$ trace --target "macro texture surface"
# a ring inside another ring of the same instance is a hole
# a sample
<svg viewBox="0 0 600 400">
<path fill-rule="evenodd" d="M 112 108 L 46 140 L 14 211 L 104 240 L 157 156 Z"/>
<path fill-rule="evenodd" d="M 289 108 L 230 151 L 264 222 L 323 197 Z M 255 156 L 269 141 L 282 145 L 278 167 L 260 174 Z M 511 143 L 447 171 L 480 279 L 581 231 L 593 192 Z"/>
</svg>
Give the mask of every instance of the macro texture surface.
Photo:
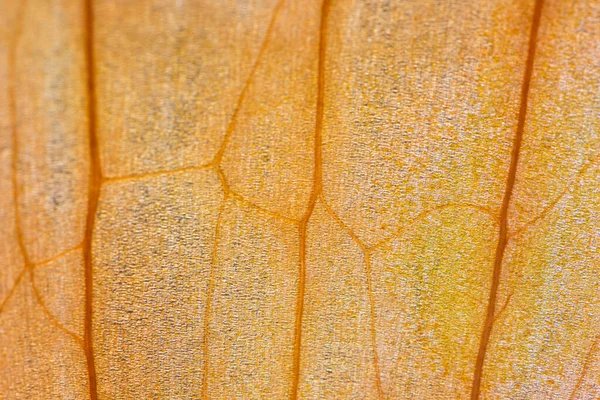
<svg viewBox="0 0 600 400">
<path fill-rule="evenodd" d="M 0 0 L 0 399 L 554 399 L 600 399 L 600 0 L 147 0 Z"/>
</svg>

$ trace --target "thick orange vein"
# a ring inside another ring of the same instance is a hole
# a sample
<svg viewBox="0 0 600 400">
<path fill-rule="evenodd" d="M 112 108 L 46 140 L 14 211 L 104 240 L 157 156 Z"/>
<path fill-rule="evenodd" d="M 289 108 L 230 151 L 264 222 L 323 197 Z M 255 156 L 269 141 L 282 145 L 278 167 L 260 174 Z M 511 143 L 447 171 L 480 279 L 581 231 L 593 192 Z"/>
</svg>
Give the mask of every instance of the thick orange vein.
<svg viewBox="0 0 600 400">
<path fill-rule="evenodd" d="M 85 308 L 84 331 L 84 345 L 87 362 L 90 398 L 93 400 L 97 400 L 97 384 L 94 358 L 92 325 L 93 319 L 93 284 L 92 243 L 95 220 L 98 207 L 102 177 L 101 167 L 96 126 L 96 101 L 94 55 L 94 24 L 92 0 L 86 0 L 84 5 L 85 23 L 86 28 L 85 49 L 88 72 L 88 111 L 90 162 L 88 197 L 88 209 L 83 247 L 85 266 Z"/>
<path fill-rule="evenodd" d="M 294 345 L 293 374 L 291 397 L 294 400 L 298 398 L 298 394 L 300 375 L 300 366 L 302 335 L 302 322 L 304 307 L 304 303 L 306 280 L 306 255 L 307 225 L 315 207 L 316 202 L 322 191 L 322 131 L 324 107 L 325 81 L 325 64 L 328 16 L 330 9 L 330 0 L 324 0 L 322 4 L 320 28 L 318 70 L 318 87 L 316 107 L 316 116 L 314 146 L 314 167 L 313 184 L 307 209 L 303 217 L 300 222 L 299 231 L 300 235 L 299 240 L 299 262 L 300 266 L 296 313 Z"/>
<path fill-rule="evenodd" d="M 537 38 L 543 5 L 543 0 L 536 0 L 529 40 L 529 49 L 526 62 L 521 94 L 521 100 L 518 121 L 504 195 L 501 207 L 500 218 L 499 237 L 495 255 L 492 279 L 486 317 L 482 332 L 479 349 L 476 361 L 471 394 L 471 400 L 479 399 L 480 393 L 483 368 L 487 349 L 494 322 L 497 297 L 504 255 L 508 240 L 508 213 L 516 177 L 527 111 L 529 93 L 534 62 Z"/>
<path fill-rule="evenodd" d="M 212 304 L 212 296 L 214 285 L 214 280 L 217 258 L 218 242 L 224 209 L 231 193 L 226 177 L 220 166 L 226 148 L 237 123 L 237 116 L 245 100 L 248 89 L 252 84 L 254 76 L 265 53 L 273 31 L 276 20 L 286 0 L 280 0 L 274 10 L 269 24 L 266 31 L 265 37 L 253 66 L 238 99 L 237 104 L 227 128 L 226 133 L 221 145 L 212 161 L 208 164 L 197 168 L 213 167 L 217 173 L 224 193 L 224 198 L 219 208 L 215 231 L 215 243 L 212 250 L 208 289 L 207 290 L 206 305 L 204 321 L 203 355 L 204 361 L 201 394 L 202 399 L 208 399 L 208 375 L 210 371 L 209 366 L 209 335 L 210 315 Z"/>
</svg>

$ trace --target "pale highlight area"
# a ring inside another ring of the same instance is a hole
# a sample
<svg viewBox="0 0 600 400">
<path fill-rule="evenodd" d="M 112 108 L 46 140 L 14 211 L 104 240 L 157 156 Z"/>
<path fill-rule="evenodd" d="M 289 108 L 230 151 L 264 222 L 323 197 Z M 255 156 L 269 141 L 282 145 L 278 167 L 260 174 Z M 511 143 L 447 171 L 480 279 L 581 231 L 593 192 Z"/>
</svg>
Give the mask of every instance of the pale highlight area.
<svg viewBox="0 0 600 400">
<path fill-rule="evenodd" d="M 93 243 L 93 274 L 94 278 L 93 331 L 99 398 L 162 398 L 179 399 L 198 398 L 202 390 L 204 319 L 213 245 L 219 206 L 224 196 L 217 174 L 211 169 L 103 184 Z"/>
<path fill-rule="evenodd" d="M 440 210 L 408 226 L 398 237 L 372 253 L 373 285 L 379 355 L 384 394 L 391 399 L 460 399 L 469 397 L 490 286 L 495 250 L 489 244 L 497 241 L 497 224 L 495 219 L 479 210 L 454 207 Z"/>
<path fill-rule="evenodd" d="M 329 26 L 323 140 L 323 194 L 338 215 L 369 247 L 387 237 L 421 212 L 446 203 L 472 203 L 496 212 L 500 208 L 517 120 L 521 85 L 527 50 L 527 41 L 533 8 L 533 1 L 502 0 L 498 1 L 477 0 L 466 7 L 464 1 L 406 1 L 390 2 L 345 0 L 333 2 Z"/>
<path fill-rule="evenodd" d="M 77 245 L 82 242 L 87 208 L 87 185 L 89 165 L 87 132 L 88 128 L 85 60 L 83 48 L 83 4 L 77 1 L 65 0 L 48 1 L 23 1 L 21 6 L 23 15 L 20 38 L 16 44 L 15 63 L 16 75 L 11 83 L 15 86 L 14 101 L 19 154 L 17 159 L 19 200 L 24 245 L 32 262 L 38 262 Z"/>
<path fill-rule="evenodd" d="M 250 82 L 246 96 L 237 116 L 237 121 L 223 159 L 223 169 L 233 190 L 253 201 L 258 205 L 297 219 L 302 216 L 311 191 L 317 87 L 317 75 L 319 27 L 321 0 L 283 0 L 280 11 L 274 18 L 272 32 L 265 39 L 264 52 L 257 62 L 256 72 Z"/>
<path fill-rule="evenodd" d="M 306 286 L 304 309 L 299 391 L 298 399 L 376 399 L 378 394 L 374 354 L 374 345 L 371 333 L 371 314 L 365 255 L 352 238 L 327 211 L 319 200 L 310 219 L 307 231 Z"/>
<path fill-rule="evenodd" d="M 600 152 L 600 95 L 598 80 L 600 73 L 600 54 L 598 44 L 600 32 L 600 8 L 598 2 L 565 2 L 550 0 L 545 2 L 541 19 L 521 155 L 509 218 L 509 238 L 497 306 L 505 309 L 497 315 L 486 357 L 482 388 L 482 398 L 573 399 L 595 399 L 600 397 L 600 372 L 598 368 L 600 328 L 600 229 L 600 201 L 598 156 Z"/>
<path fill-rule="evenodd" d="M 202 165 L 209 162 L 217 151 L 236 108 L 236 102 L 248 78 L 266 32 L 271 15 L 276 4 L 276 0 L 172 1 L 159 0 L 143 1 L 100 0 L 94 3 L 94 14 L 96 23 L 95 44 L 98 132 L 104 177 L 113 177 Z"/>
<path fill-rule="evenodd" d="M 211 280 L 211 307 L 208 323 L 207 353 L 203 356 L 208 361 L 206 399 L 288 399 L 291 393 L 293 347 L 299 259 L 297 226 L 279 218 L 268 215 L 235 200 L 229 200 L 223 209 L 215 245 L 214 274 Z"/>
</svg>

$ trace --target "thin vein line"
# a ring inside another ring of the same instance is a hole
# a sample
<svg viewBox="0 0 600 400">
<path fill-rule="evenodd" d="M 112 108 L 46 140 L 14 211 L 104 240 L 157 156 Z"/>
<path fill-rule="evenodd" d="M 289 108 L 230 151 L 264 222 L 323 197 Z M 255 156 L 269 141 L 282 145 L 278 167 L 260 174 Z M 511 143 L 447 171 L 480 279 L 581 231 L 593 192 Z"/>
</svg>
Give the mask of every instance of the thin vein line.
<svg viewBox="0 0 600 400">
<path fill-rule="evenodd" d="M 203 356 L 204 360 L 201 393 L 201 397 L 206 400 L 208 396 L 207 388 L 208 384 L 209 360 L 209 333 L 210 313 L 212 305 L 212 295 L 214 288 L 214 279 L 219 236 L 223 210 L 231 194 L 230 188 L 225 175 L 221 167 L 222 158 L 237 122 L 237 116 L 240 109 L 244 102 L 247 90 L 251 86 L 255 74 L 265 52 L 273 31 L 275 23 L 285 0 L 280 0 L 274 10 L 269 24 L 265 33 L 265 37 L 251 71 L 239 97 L 231 119 L 228 125 L 225 136 L 217 153 L 211 162 L 201 168 L 213 167 L 217 172 L 224 194 L 224 198 L 220 206 L 218 214 L 215 232 L 215 242 L 212 253 L 211 264 L 209 276 L 209 284 L 207 292 L 206 307 L 204 321 Z"/>
<path fill-rule="evenodd" d="M 16 60 L 16 52 L 21 39 L 22 34 L 25 10 L 27 2 L 23 1 L 18 12 L 12 45 L 9 50 L 8 59 L 8 83 L 8 100 L 12 131 L 12 177 L 15 227 L 19 249 L 23 257 L 26 268 L 30 268 L 31 264 L 24 242 L 20 211 L 18 172 L 18 156 L 19 152 L 18 129 L 18 125 L 16 105 L 16 87 L 17 83 Z"/>
<path fill-rule="evenodd" d="M 367 249 L 370 251 L 375 251 L 396 238 L 409 228 L 419 221 L 436 212 L 451 208 L 464 208 L 479 211 L 491 217 L 496 224 L 500 225 L 500 218 L 487 208 L 473 204 L 463 203 L 456 204 L 452 203 L 448 203 L 433 208 L 420 213 L 416 217 L 409 221 L 392 235 L 380 241 Z"/>
<path fill-rule="evenodd" d="M 18 173 L 18 154 L 19 150 L 18 137 L 18 126 L 16 106 L 16 86 L 17 82 L 16 61 L 16 52 L 21 39 L 22 33 L 25 10 L 28 3 L 24 0 L 18 9 L 16 19 L 12 43 L 8 51 L 8 86 L 7 91 L 8 103 L 11 127 L 12 152 L 11 169 L 11 177 L 13 188 L 13 197 L 14 209 L 15 229 L 19 251 L 23 258 L 24 268 L 18 276 L 8 294 L 0 306 L 0 313 L 8 301 L 12 296 L 27 270 L 31 269 L 21 229 L 19 198 Z"/>
<path fill-rule="evenodd" d="M 333 210 L 326 200 L 325 200 L 321 194 L 320 198 L 323 205 L 327 213 L 331 218 L 335 220 L 338 225 L 346 232 L 359 247 L 364 253 L 368 252 L 368 248 L 365 245 L 360 239 L 341 219 Z"/>
<path fill-rule="evenodd" d="M 94 12 L 92 0 L 85 0 L 84 4 L 85 32 L 85 52 L 87 68 L 88 102 L 89 149 L 90 165 L 88 195 L 88 209 L 83 247 L 85 267 L 85 294 L 84 345 L 87 364 L 90 398 L 92 400 L 97 400 L 97 381 L 94 357 L 93 338 L 93 269 L 92 249 L 93 234 L 102 181 L 101 163 L 98 145 L 97 128 L 95 75 L 94 54 Z"/>
<path fill-rule="evenodd" d="M 33 271 L 34 265 L 31 261 L 26 248 L 23 235 L 20 208 L 20 195 L 18 177 L 18 156 L 19 152 L 18 131 L 18 126 L 16 104 L 16 84 L 17 80 L 16 63 L 16 52 L 22 35 L 24 18 L 27 2 L 23 1 L 18 12 L 12 45 L 9 50 L 8 58 L 9 72 L 8 70 L 9 80 L 8 94 L 12 133 L 12 175 L 15 227 L 19 249 L 24 261 L 25 266 L 20 274 L 0 307 L 0 312 L 14 292 L 21 281 L 25 273 L 29 272 L 31 284 L 36 298 L 43 311 L 57 327 L 75 339 L 79 343 L 81 339 L 60 324 L 45 306 L 33 279 Z"/>
<path fill-rule="evenodd" d="M 373 293 L 372 275 L 371 258 L 371 254 L 367 251 L 363 250 L 365 259 L 365 263 L 367 286 L 367 290 L 370 309 L 370 329 L 374 360 L 373 361 L 376 377 L 376 386 L 378 393 L 378 398 L 383 400 L 384 396 L 381 379 L 380 364 L 377 346 L 376 319 L 375 304 Z"/>
<path fill-rule="evenodd" d="M 134 181 L 145 178 L 151 177 L 166 176 L 174 174 L 187 172 L 192 171 L 196 171 L 208 169 L 214 167 L 213 162 L 199 166 L 194 166 L 153 172 L 116 177 L 102 177 L 102 183 L 118 182 L 125 181 Z"/>
<path fill-rule="evenodd" d="M 34 271 L 31 269 L 29 270 L 30 282 L 35 297 L 43 312 L 55 326 L 69 336 L 78 344 L 83 347 L 84 345 L 83 341 L 81 337 L 68 329 L 53 315 L 47 307 L 42 296 L 37 287 L 35 283 L 35 276 Z"/>
<path fill-rule="evenodd" d="M 509 235 L 510 238 L 517 236 L 529 229 L 534 224 L 541 219 L 545 218 L 560 201 L 569 191 L 573 187 L 578 184 L 590 167 L 591 168 L 600 158 L 600 153 L 593 158 L 576 174 L 574 179 L 568 183 L 556 198 L 551 202 L 535 217 L 528 221 L 520 228 L 514 232 Z"/>
<path fill-rule="evenodd" d="M 500 217 L 499 236 L 496 251 L 486 318 L 483 326 L 480 343 L 475 365 L 471 395 L 472 400 L 479 400 L 483 369 L 486 353 L 494 322 L 497 297 L 501 274 L 504 255 L 508 240 L 508 213 L 516 177 L 527 112 L 529 92 L 533 70 L 537 38 L 544 0 L 536 0 L 529 40 L 529 46 L 524 75 L 521 94 L 521 100 L 517 128 L 514 140 L 506 186 L 501 208 Z"/>
<path fill-rule="evenodd" d="M 253 65 L 248 78 L 243 87 L 229 123 L 227 127 L 226 132 L 220 147 L 211 163 L 214 165 L 220 165 L 222 159 L 225 151 L 237 124 L 237 118 L 244 102 L 249 88 L 252 84 L 257 70 L 267 48 L 277 17 L 281 10 L 286 0 L 280 0 L 277 4 L 275 8 L 266 32 L 265 37 L 254 64 Z"/>
<path fill-rule="evenodd" d="M 209 169 L 217 169 L 218 172 L 222 169 L 218 166 L 216 167 L 212 162 L 198 167 L 188 167 L 177 169 L 147 173 L 143 174 L 109 178 L 103 178 L 103 184 L 115 182 L 132 181 L 150 177 L 167 176 L 172 174 L 183 173 L 191 171 L 199 171 Z M 231 197 L 243 204 L 264 213 L 293 224 L 298 224 L 300 220 L 288 217 L 281 214 L 262 207 L 252 202 L 241 195 L 230 190 Z"/>
<path fill-rule="evenodd" d="M 0 305 L 0 314 L 3 312 L 4 308 L 10 299 L 13 295 L 15 291 L 25 274 L 28 270 L 27 268 L 23 268 L 17 277 L 7 295 Z"/>
<path fill-rule="evenodd" d="M 217 167 L 216 170 L 219 180 L 223 190 L 226 197 L 229 197 L 232 193 L 226 177 L 224 172 L 223 171 L 220 167 Z"/>
<path fill-rule="evenodd" d="M 502 307 L 496 314 L 494 318 L 493 324 L 495 324 L 504 312 L 508 306 L 511 299 L 513 295 L 513 292 L 510 292 L 507 297 Z"/>
<path fill-rule="evenodd" d="M 321 195 L 321 201 L 324 206 L 326 211 L 352 239 L 360 249 L 365 259 L 365 263 L 368 301 L 369 301 L 370 317 L 370 332 L 373 349 L 373 361 L 376 378 L 376 385 L 379 399 L 383 399 L 384 397 L 381 379 L 379 360 L 377 345 L 376 322 L 375 305 L 372 286 L 372 278 L 371 255 L 368 249 L 355 233 L 343 222 Z"/>
<path fill-rule="evenodd" d="M 81 243 L 80 245 L 62 252 L 48 259 L 32 264 L 29 269 L 26 265 L 18 275 L 7 295 L 0 305 L 0 315 L 8 301 L 12 296 L 18 285 L 27 271 L 31 271 L 36 268 L 42 267 L 52 262 L 57 260 L 66 255 L 81 248 Z"/>
<path fill-rule="evenodd" d="M 292 224 L 297 226 L 301 221 L 293 218 L 287 217 L 281 214 L 267 209 L 257 205 L 254 203 L 248 200 L 242 196 L 230 190 L 231 197 L 240 203 L 246 206 L 254 209 L 260 212 Z"/>
<path fill-rule="evenodd" d="M 568 400 L 574 400 L 577 393 L 582 385 L 591 363 L 594 353 L 595 353 L 600 340 L 600 335 L 598 335 L 590 348 L 586 357 L 582 370 L 574 388 Z"/>
<path fill-rule="evenodd" d="M 318 80 L 314 145 L 314 169 L 313 184 L 306 212 L 300 221 L 299 232 L 299 278 L 296 313 L 294 343 L 293 376 L 291 392 L 291 400 L 298 400 L 299 392 L 300 371 L 302 336 L 302 328 L 306 283 L 306 254 L 307 228 L 308 222 L 314 210 L 317 199 L 322 192 L 322 132 L 324 109 L 325 83 L 325 66 L 327 31 L 328 17 L 330 9 L 330 0 L 323 0 L 321 12 L 321 17 L 319 35 Z"/>
<path fill-rule="evenodd" d="M 80 244 L 74 247 L 63 251 L 58 253 L 55 255 L 49 258 L 32 264 L 32 268 L 37 268 L 42 267 L 60 259 L 65 256 L 74 252 L 80 249 L 82 249 L 83 245 L 83 243 Z"/>
<path fill-rule="evenodd" d="M 212 305 L 212 299 L 215 283 L 215 278 L 218 248 L 218 240 L 220 235 L 223 213 L 228 200 L 228 192 L 225 191 L 224 197 L 219 207 L 215 230 L 215 240 L 211 255 L 211 260 L 207 293 L 207 297 L 204 318 L 203 356 L 203 370 L 201 394 L 202 399 L 207 400 L 208 396 L 207 385 L 208 387 L 209 359 L 209 336 L 210 316 Z"/>
</svg>

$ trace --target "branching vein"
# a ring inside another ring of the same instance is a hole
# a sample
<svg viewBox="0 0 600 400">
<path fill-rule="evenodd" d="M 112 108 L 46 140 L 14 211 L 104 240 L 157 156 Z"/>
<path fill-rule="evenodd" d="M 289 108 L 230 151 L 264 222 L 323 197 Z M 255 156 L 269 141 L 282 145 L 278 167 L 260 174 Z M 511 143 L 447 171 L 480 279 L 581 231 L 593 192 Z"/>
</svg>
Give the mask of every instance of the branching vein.
<svg viewBox="0 0 600 400">
<path fill-rule="evenodd" d="M 515 135 L 507 180 L 500 213 L 500 224 L 491 284 L 486 317 L 483 327 L 474 372 L 471 395 L 471 400 L 478 400 L 480 395 L 483 370 L 486 353 L 496 315 L 496 304 L 501 275 L 503 259 L 508 242 L 508 217 L 517 171 L 527 112 L 529 92 L 533 70 L 537 38 L 540 22 L 542 9 L 544 0 L 536 0 L 529 40 L 529 49 L 525 69 L 521 93 L 521 100 L 517 128 Z"/>
</svg>

